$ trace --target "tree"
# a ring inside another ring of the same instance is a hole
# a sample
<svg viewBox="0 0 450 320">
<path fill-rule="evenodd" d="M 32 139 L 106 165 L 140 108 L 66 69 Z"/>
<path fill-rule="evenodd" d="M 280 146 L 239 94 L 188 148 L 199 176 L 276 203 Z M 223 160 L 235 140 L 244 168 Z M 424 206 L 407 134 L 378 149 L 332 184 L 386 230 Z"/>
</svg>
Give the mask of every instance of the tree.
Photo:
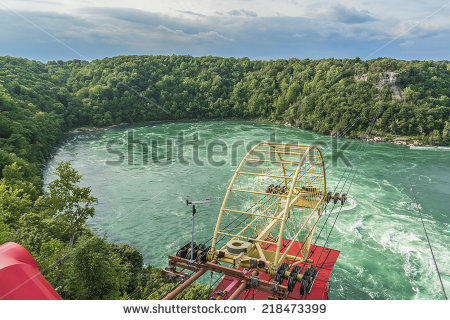
<svg viewBox="0 0 450 320">
<path fill-rule="evenodd" d="M 13 237 L 13 235 L 8 225 L 2 221 L 0 219 L 0 245 L 7 242 L 12 241 Z"/>
<path fill-rule="evenodd" d="M 130 276 L 125 266 L 121 265 L 119 258 L 109 250 L 108 244 L 104 238 L 94 236 L 89 238 L 81 238 L 73 252 L 69 257 L 66 262 L 64 273 L 64 278 L 61 291 L 64 296 L 69 299 L 119 299 L 128 282 Z"/>
<path fill-rule="evenodd" d="M 125 243 L 118 245 L 114 243 L 108 243 L 110 249 L 119 259 L 122 265 L 127 267 L 127 269 L 130 273 L 131 276 L 127 284 L 126 289 L 127 292 L 132 292 L 137 287 L 138 283 L 138 274 L 142 271 L 143 263 L 143 256 L 138 250 L 131 246 Z"/>
<path fill-rule="evenodd" d="M 37 199 L 39 195 L 39 191 L 33 182 L 26 179 L 24 171 L 22 167 L 15 162 L 10 165 L 6 165 L 2 171 L 4 183 L 10 186 L 14 186 L 16 189 L 20 189 L 24 194 L 29 194 L 32 199 Z"/>
<path fill-rule="evenodd" d="M 0 179 L 0 222 L 3 222 L 8 225 L 12 226 L 16 226 L 21 216 L 26 213 L 32 211 L 32 202 L 29 198 L 29 194 L 23 194 L 23 190 L 12 187 L 6 185 L 4 179 Z"/>
<path fill-rule="evenodd" d="M 299 95 L 301 91 L 301 87 L 300 86 L 297 82 L 293 82 L 289 87 L 286 94 L 286 99 L 290 105 L 291 104 L 295 102 L 295 101 L 299 99 Z"/>
<path fill-rule="evenodd" d="M 60 260 L 62 254 L 66 253 L 67 248 L 60 240 L 56 239 L 50 239 L 50 240 L 43 242 L 40 247 L 39 253 L 35 254 L 37 262 L 41 271 L 44 276 L 50 283 L 53 287 L 57 287 L 59 283 L 62 272 L 62 266 L 58 263 Z"/>
<path fill-rule="evenodd" d="M 74 169 L 70 166 L 70 162 L 62 162 L 58 164 L 55 173 L 58 177 L 48 185 L 49 192 L 49 196 L 48 200 L 50 205 L 56 212 L 56 218 L 67 225 L 66 231 L 70 238 L 69 243 L 69 249 L 72 247 L 76 233 L 79 230 L 85 225 L 86 220 L 94 215 L 95 211 L 93 204 L 97 203 L 98 199 L 91 195 L 91 188 L 79 186 L 82 176 Z"/>
</svg>

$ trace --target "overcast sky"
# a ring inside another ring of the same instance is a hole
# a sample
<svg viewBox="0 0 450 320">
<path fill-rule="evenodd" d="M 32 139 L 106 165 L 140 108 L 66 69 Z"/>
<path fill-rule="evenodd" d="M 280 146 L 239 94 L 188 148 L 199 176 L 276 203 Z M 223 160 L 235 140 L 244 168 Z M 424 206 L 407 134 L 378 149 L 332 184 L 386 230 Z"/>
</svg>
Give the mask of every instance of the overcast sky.
<svg viewBox="0 0 450 320">
<path fill-rule="evenodd" d="M 210 55 L 230 57 L 248 57 L 253 59 L 304 58 L 353 58 L 358 56 L 364 59 L 388 56 L 401 59 L 438 60 L 449 60 L 450 44 L 450 0 L 444 1 L 431 0 L 425 1 L 387 0 L 365 1 L 253 0 L 185 0 L 181 1 L 161 0 L 99 0 L 95 1 L 73 0 L 0 0 L 0 55 L 19 56 L 42 61 L 53 60 L 84 59 L 89 60 L 120 55 L 137 54 L 188 54 L 196 56 Z"/>
</svg>

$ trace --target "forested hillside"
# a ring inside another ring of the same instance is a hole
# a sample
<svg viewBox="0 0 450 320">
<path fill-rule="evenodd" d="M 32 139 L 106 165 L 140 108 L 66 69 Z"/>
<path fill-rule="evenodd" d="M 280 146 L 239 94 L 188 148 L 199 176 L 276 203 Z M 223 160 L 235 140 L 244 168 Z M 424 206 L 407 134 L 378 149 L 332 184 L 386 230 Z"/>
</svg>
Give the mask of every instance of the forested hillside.
<svg viewBox="0 0 450 320">
<path fill-rule="evenodd" d="M 415 137 L 423 143 L 449 145 L 450 67 L 448 61 L 403 61 L 386 58 L 363 61 L 359 59 L 345 59 L 253 61 L 246 58 L 238 59 L 231 58 L 176 56 L 124 56 L 99 60 L 88 63 L 84 61 L 54 62 L 43 63 L 22 59 L 6 57 L 0 58 L 0 83 L 3 87 L 2 99 L 11 99 L 20 106 L 22 112 L 25 106 L 34 116 L 46 112 L 53 122 L 62 121 L 55 126 L 64 130 L 80 126 L 105 126 L 126 122 L 139 122 L 153 120 L 202 118 L 207 119 L 229 118 L 258 119 L 288 122 L 299 127 L 323 133 L 335 132 L 344 127 L 355 117 L 363 115 L 357 126 L 352 127 L 348 135 L 352 137 L 364 131 L 373 112 L 380 106 L 381 114 L 374 130 L 381 135 L 392 134 Z M 388 71 L 396 74 L 396 83 L 380 82 L 380 77 Z M 1 137 L 6 138 L 12 129 L 3 114 Z M 393 99 L 394 86 L 401 91 L 401 99 Z M 24 115 L 27 120 L 31 119 L 30 115 Z"/>
<path fill-rule="evenodd" d="M 61 188 L 43 194 L 40 167 L 63 132 L 82 126 L 108 126 L 113 124 L 174 119 L 218 119 L 235 118 L 287 122 L 298 127 L 327 134 L 337 132 L 352 123 L 347 136 L 354 137 L 364 132 L 374 114 L 381 112 L 374 129 L 377 135 L 387 137 L 394 135 L 408 136 L 427 144 L 450 145 L 450 65 L 448 61 L 402 61 L 386 58 L 363 61 L 359 59 L 345 59 L 253 61 L 248 59 L 178 56 L 125 56 L 92 61 L 61 61 L 44 63 L 11 57 L 0 57 L 0 243 L 15 241 L 25 246 L 37 259 L 44 274 L 65 298 L 91 299 L 96 298 L 117 298 L 128 295 L 144 285 L 154 270 L 143 266 L 141 254 L 130 246 L 113 244 L 91 232 L 84 224 L 93 211 L 78 212 L 82 217 L 76 225 L 70 217 L 67 205 L 69 198 L 60 197 Z M 77 188 L 80 178 L 68 165 L 61 164 L 60 181 L 71 180 L 70 188 Z M 84 200 L 94 203 L 89 197 L 89 190 L 84 190 Z M 135 297 L 145 297 L 145 292 L 151 292 L 149 286 Z"/>
</svg>

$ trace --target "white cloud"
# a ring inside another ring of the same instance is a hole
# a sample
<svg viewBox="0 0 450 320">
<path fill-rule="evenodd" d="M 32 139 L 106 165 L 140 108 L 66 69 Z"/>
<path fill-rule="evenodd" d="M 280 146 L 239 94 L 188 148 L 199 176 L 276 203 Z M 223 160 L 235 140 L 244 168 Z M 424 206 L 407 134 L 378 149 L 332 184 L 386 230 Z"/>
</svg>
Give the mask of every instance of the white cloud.
<svg viewBox="0 0 450 320">
<path fill-rule="evenodd" d="M 158 30 L 174 34 L 180 35 L 184 35 L 185 33 L 181 30 L 174 30 L 162 25 L 158 25 L 156 28 L 156 30 Z"/>
<path fill-rule="evenodd" d="M 422 40 L 446 36 L 450 28 L 445 9 L 438 11 L 436 6 L 427 11 L 423 4 L 409 2 L 404 11 L 398 11 L 399 4 L 385 0 L 362 3 L 356 0 L 340 1 L 335 0 L 311 1 L 274 0 L 246 1 L 231 0 L 226 2 L 216 0 L 202 1 L 178 1 L 96 0 L 94 8 L 90 1 L 61 0 L 58 5 L 52 5 L 50 0 L 33 1 L 29 0 L 0 0 L 49 32 L 67 42 L 96 44 L 100 53 L 109 46 L 115 46 L 120 54 L 133 53 L 172 53 L 209 54 L 243 56 L 322 56 L 363 56 L 393 39 L 405 46 L 419 46 Z M 18 42 L 24 37 L 24 22 L 17 18 L 10 20 L 0 17 L 0 40 L 9 39 L 8 45 L 4 44 L 1 53 L 7 54 L 15 35 Z M 55 41 L 47 35 L 37 32 L 35 42 Z M 410 9 L 416 5 L 423 11 L 415 13 Z M 382 50 L 379 55 L 387 55 L 388 51 Z M 435 0 L 430 0 L 430 6 L 435 4 Z M 385 7 L 383 11 L 380 7 L 380 3 Z M 25 45 L 18 43 L 18 48 Z M 432 17 L 426 17 L 435 12 Z"/>
<path fill-rule="evenodd" d="M 156 30 L 166 33 L 178 36 L 180 40 L 182 39 L 187 41 L 192 40 L 200 40 L 211 41 L 224 40 L 228 41 L 230 40 L 219 33 L 215 31 L 204 31 L 192 34 L 188 34 L 186 33 L 182 30 L 175 30 L 167 27 L 163 25 L 157 25 Z"/>
<path fill-rule="evenodd" d="M 221 40 L 231 41 L 230 40 L 219 33 L 215 31 L 209 31 L 205 32 L 200 32 L 194 35 L 193 37 L 198 39 L 210 41 Z"/>
<path fill-rule="evenodd" d="M 353 7 L 347 7 L 341 4 L 336 4 L 332 6 L 329 14 L 339 22 L 350 24 L 358 24 L 365 23 L 378 20 L 372 16 L 367 10 L 358 10 Z"/>
<path fill-rule="evenodd" d="M 242 9 L 239 10 L 235 9 L 234 9 L 229 11 L 228 10 L 227 14 L 233 16 L 240 16 L 251 17 L 255 17 L 259 15 L 254 11 Z M 219 14 L 221 14 L 220 11 Z"/>
</svg>

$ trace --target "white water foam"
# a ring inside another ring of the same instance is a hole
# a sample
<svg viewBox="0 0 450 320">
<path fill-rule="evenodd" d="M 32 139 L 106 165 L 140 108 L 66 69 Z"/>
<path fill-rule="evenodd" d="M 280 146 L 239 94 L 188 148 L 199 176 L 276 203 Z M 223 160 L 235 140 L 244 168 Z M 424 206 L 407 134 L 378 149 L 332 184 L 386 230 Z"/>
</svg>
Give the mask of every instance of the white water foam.
<svg viewBox="0 0 450 320">
<path fill-rule="evenodd" d="M 409 148 L 413 150 L 419 150 L 436 151 L 450 151 L 450 147 L 442 146 L 410 146 Z"/>
</svg>

